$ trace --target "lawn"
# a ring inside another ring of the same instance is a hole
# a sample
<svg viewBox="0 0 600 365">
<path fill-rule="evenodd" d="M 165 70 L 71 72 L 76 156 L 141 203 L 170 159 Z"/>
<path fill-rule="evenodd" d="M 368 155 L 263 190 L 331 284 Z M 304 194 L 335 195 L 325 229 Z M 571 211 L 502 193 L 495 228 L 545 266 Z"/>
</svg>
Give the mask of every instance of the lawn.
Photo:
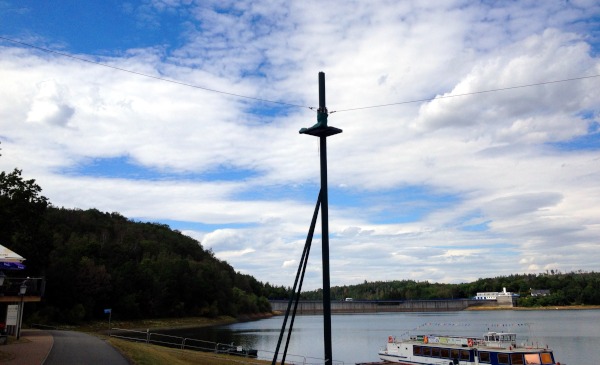
<svg viewBox="0 0 600 365">
<path fill-rule="evenodd" d="M 195 365 L 199 364 L 208 365 L 249 364 L 263 365 L 270 364 L 270 361 L 266 361 L 240 357 L 188 350 L 173 349 L 144 343 L 134 342 L 113 338 L 109 338 L 109 343 L 118 349 L 135 365 Z"/>
</svg>

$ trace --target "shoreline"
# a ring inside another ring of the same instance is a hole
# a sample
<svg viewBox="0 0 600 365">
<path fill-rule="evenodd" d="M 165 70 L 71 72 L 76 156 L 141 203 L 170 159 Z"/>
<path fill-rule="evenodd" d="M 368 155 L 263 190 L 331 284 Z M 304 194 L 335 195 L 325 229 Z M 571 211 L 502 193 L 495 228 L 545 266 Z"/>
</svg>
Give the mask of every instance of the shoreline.
<svg viewBox="0 0 600 365">
<path fill-rule="evenodd" d="M 141 320 L 148 325 L 142 326 L 124 327 L 122 327 L 127 329 L 142 330 L 151 329 L 155 331 L 175 330 L 197 328 L 212 327 L 236 323 L 240 323 L 252 321 L 269 318 L 273 316 L 273 313 L 258 313 L 254 314 L 247 314 L 236 317 L 224 316 L 220 316 L 216 318 L 198 317 L 188 317 L 171 319 L 167 318 L 163 319 L 145 320 Z"/>
<path fill-rule="evenodd" d="M 240 323 L 270 318 L 276 316 L 284 315 L 284 312 L 275 311 L 263 313 L 241 315 L 237 317 L 221 316 L 215 318 L 201 317 L 165 318 L 159 318 L 125 321 L 116 320 L 111 323 L 111 329 L 117 329 L 146 330 L 148 329 L 157 330 L 185 329 L 190 328 L 198 328 L 218 326 L 236 323 Z M 537 307 L 514 307 L 492 306 L 477 306 L 464 309 L 466 311 L 499 311 L 503 310 L 522 311 L 575 310 L 600 310 L 600 305 L 579 305 L 575 306 L 559 306 Z M 77 326 L 60 326 L 60 328 L 85 332 L 108 333 L 108 322 L 95 321 Z"/>
<path fill-rule="evenodd" d="M 145 331 L 149 329 L 158 331 L 176 329 L 198 328 L 209 327 L 224 325 L 235 323 L 239 323 L 268 318 L 274 316 L 274 313 L 266 313 L 241 315 L 237 317 L 225 316 L 219 316 L 214 318 L 204 317 L 157 318 L 133 320 L 113 320 L 110 325 L 110 329 L 119 329 Z M 76 325 L 69 325 L 47 326 L 50 327 L 92 333 L 107 334 L 109 331 L 108 321 L 94 321 Z"/>
<path fill-rule="evenodd" d="M 477 306 L 469 307 L 464 310 L 469 311 L 482 311 L 505 310 L 530 311 L 535 310 L 544 310 L 542 311 L 551 310 L 600 310 L 600 305 L 573 305 L 571 306 L 557 306 L 535 307 L 525 307 L 491 306 Z"/>
</svg>

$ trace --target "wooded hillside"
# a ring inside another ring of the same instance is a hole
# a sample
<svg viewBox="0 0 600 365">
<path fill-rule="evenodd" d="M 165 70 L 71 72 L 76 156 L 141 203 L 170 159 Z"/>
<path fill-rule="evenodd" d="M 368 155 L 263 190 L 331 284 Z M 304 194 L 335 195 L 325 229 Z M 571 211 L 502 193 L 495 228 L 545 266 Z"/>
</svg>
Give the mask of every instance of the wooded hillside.
<svg viewBox="0 0 600 365">
<path fill-rule="evenodd" d="M 10 173 L 0 172 L 0 243 L 25 257 L 27 268 L 24 272 L 10 272 L 9 276 L 43 276 L 47 279 L 44 300 L 34 308 L 27 306 L 36 313 L 29 313 L 41 321 L 75 322 L 95 318 L 104 318 L 104 308 L 112 308 L 116 318 L 144 318 L 178 316 L 203 316 L 230 315 L 271 311 L 267 297 L 271 291 L 286 291 L 257 281 L 254 277 L 236 272 L 227 262 L 217 259 L 210 250 L 205 250 L 199 242 L 164 225 L 131 221 L 117 213 L 104 213 L 94 209 L 84 211 L 52 207 L 46 198 L 40 195 L 42 189 L 32 180 L 24 180 L 19 169 Z"/>
<path fill-rule="evenodd" d="M 381 282 L 366 282 L 356 285 L 331 287 L 331 296 L 332 300 L 343 300 L 347 298 L 370 300 L 413 300 L 471 298 L 475 296 L 477 292 L 501 292 L 503 288 L 520 295 L 518 306 L 593 305 L 600 305 L 600 273 L 590 272 L 579 272 L 563 273 L 551 271 L 547 273 L 531 274 L 519 274 L 500 277 L 480 279 L 471 283 L 451 284 L 420 282 L 409 280 Z M 322 299 L 322 290 L 303 293 L 303 299 Z M 529 294 L 531 289 L 544 290 L 550 290 L 550 295 L 533 297 Z"/>
</svg>

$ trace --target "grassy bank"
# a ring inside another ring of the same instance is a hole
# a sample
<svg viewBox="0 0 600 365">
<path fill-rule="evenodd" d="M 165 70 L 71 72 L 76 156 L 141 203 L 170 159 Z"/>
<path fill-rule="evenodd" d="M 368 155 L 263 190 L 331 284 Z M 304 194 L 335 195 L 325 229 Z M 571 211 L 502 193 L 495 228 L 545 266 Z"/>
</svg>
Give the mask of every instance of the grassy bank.
<svg viewBox="0 0 600 365">
<path fill-rule="evenodd" d="M 270 364 L 270 362 L 248 358 L 187 350 L 174 349 L 142 343 L 127 341 L 114 338 L 109 338 L 109 343 L 118 349 L 130 360 L 133 365 L 195 365 L 199 364 L 212 365 L 243 364 L 254 364 L 259 365 Z"/>
<path fill-rule="evenodd" d="M 175 349 L 149 344 L 107 337 L 107 341 L 116 348 L 134 365 L 193 365 L 202 364 L 211 365 L 242 364 L 253 364 L 260 365 L 269 364 L 271 362 L 235 356 L 188 350 Z M 227 316 L 222 316 L 214 318 L 198 317 L 151 319 L 124 321 L 111 321 L 111 328 L 147 330 L 153 330 L 183 328 L 196 328 L 221 325 L 270 317 L 271 313 L 266 313 L 236 318 Z M 74 326 L 67 328 L 72 330 L 97 333 L 105 333 L 108 328 L 108 321 L 103 322 L 92 322 L 79 326 Z"/>
<path fill-rule="evenodd" d="M 233 323 L 245 320 L 245 318 L 238 319 L 228 316 L 220 316 L 215 318 L 199 317 L 169 318 L 147 319 L 122 321 L 118 320 L 112 320 L 110 325 L 112 328 L 131 329 L 138 329 L 142 330 L 149 329 L 153 330 L 162 329 L 187 328 L 195 328 L 222 325 Z M 95 321 L 76 326 L 61 326 L 61 328 L 69 329 L 86 332 L 103 332 L 108 330 L 108 320 L 104 321 Z"/>
<path fill-rule="evenodd" d="M 223 325 L 240 322 L 262 319 L 272 317 L 273 313 L 261 313 L 259 314 L 246 315 L 235 318 L 230 316 L 220 316 L 212 318 L 204 317 L 163 318 L 132 320 L 123 321 L 119 320 L 112 320 L 110 326 L 111 328 L 144 330 L 148 329 L 153 330 L 171 329 L 192 328 L 196 328 Z M 107 332 L 109 326 L 108 319 L 105 321 L 95 321 L 89 322 L 79 325 L 58 325 L 57 327 L 62 329 L 86 332 L 90 332 L 103 333 Z"/>
</svg>

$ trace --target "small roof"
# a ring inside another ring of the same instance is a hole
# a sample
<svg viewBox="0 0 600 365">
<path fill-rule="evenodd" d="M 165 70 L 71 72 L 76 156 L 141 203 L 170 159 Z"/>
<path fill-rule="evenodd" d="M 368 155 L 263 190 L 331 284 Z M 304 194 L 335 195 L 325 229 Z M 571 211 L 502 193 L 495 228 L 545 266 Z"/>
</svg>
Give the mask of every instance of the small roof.
<svg viewBox="0 0 600 365">
<path fill-rule="evenodd" d="M 15 263 L 22 263 L 26 259 L 21 256 L 13 251 L 1 245 L 0 246 L 0 263 L 4 262 Z"/>
</svg>

